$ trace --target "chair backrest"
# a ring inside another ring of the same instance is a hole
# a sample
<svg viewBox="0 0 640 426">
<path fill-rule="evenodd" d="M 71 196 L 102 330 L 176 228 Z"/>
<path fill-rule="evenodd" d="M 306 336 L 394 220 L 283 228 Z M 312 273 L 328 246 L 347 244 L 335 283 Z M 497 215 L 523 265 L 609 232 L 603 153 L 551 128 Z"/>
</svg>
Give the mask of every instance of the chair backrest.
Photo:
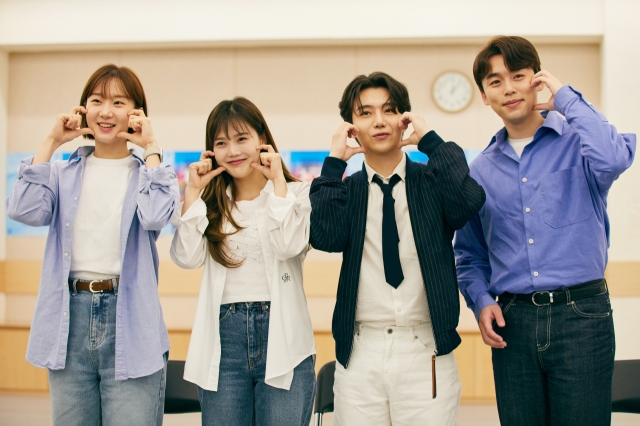
<svg viewBox="0 0 640 426">
<path fill-rule="evenodd" d="M 334 408 L 334 395 L 333 391 L 335 368 L 335 361 L 331 361 L 323 366 L 318 373 L 316 398 L 315 403 L 314 413 L 318 413 L 323 414 L 329 412 L 333 412 Z"/>
<path fill-rule="evenodd" d="M 614 369 L 612 385 L 612 412 L 640 413 L 640 360 L 621 360 L 614 362 Z"/>
<path fill-rule="evenodd" d="M 200 412 L 201 410 L 198 394 L 197 386 L 193 383 L 183 380 L 184 370 L 184 361 L 179 361 L 169 360 L 167 368 L 164 414 Z"/>
</svg>

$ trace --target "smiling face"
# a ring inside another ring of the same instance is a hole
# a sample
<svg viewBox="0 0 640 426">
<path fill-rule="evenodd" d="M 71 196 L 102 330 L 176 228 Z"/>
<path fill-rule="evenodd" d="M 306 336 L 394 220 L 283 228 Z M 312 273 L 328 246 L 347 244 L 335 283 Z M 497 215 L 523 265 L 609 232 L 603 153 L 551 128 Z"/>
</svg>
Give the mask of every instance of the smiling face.
<svg viewBox="0 0 640 426">
<path fill-rule="evenodd" d="M 233 178 L 240 179 L 244 178 L 255 172 L 261 173 L 249 165 L 253 162 L 260 164 L 260 152 L 255 148 L 264 143 L 264 138 L 259 136 L 254 128 L 245 123 L 241 126 L 228 125 L 227 133 L 220 131 L 213 141 L 213 149 L 217 165 L 224 167 Z"/>
<path fill-rule="evenodd" d="M 539 114 L 532 108 L 537 102 L 537 94 L 543 87 L 531 87 L 530 83 L 535 73 L 532 68 L 510 71 L 506 66 L 502 55 L 496 55 L 490 58 L 491 72 L 481 81 L 484 91 L 481 95 L 484 103 L 492 108 L 503 120 L 505 124 L 518 125 L 536 118 Z"/>
<path fill-rule="evenodd" d="M 111 79 L 107 84 L 97 86 L 95 91 L 88 96 L 86 103 L 86 119 L 87 127 L 91 128 L 94 132 L 94 138 L 97 143 L 110 144 L 127 140 L 115 136 L 120 132 L 127 132 L 128 128 L 129 118 L 128 113 L 134 109 L 134 102 L 126 96 L 120 85 L 115 79 Z"/>
<path fill-rule="evenodd" d="M 356 102 L 353 108 L 352 117 L 352 122 L 359 129 L 358 140 L 368 153 L 383 155 L 399 149 L 399 144 L 402 134 L 399 125 L 401 114 L 390 103 L 389 91 L 384 88 L 376 87 L 378 88 L 369 88 L 360 92 L 360 103 Z"/>
</svg>

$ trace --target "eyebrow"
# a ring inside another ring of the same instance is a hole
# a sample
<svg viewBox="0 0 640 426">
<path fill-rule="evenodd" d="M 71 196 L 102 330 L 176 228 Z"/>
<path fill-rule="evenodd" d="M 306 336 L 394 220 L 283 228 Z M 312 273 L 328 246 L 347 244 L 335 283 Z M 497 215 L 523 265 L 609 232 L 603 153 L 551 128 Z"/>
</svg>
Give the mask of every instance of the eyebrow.
<svg viewBox="0 0 640 426">
<path fill-rule="evenodd" d="M 124 95 L 117 95 L 115 96 L 109 96 L 113 99 L 119 98 L 126 99 L 132 99 Z M 104 94 L 100 92 L 95 92 L 88 96 L 95 96 L 104 97 Z"/>
<path fill-rule="evenodd" d="M 491 73 L 487 75 L 484 79 L 487 80 L 498 77 L 500 77 L 500 75 L 501 74 L 493 72 L 495 73 Z"/>
<path fill-rule="evenodd" d="M 370 105 L 361 105 L 357 107 L 358 111 L 361 111 L 367 108 L 374 108 L 374 106 Z M 393 103 L 389 100 L 388 100 L 383 104 L 382 104 L 381 108 L 388 107 L 394 107 Z"/>
</svg>

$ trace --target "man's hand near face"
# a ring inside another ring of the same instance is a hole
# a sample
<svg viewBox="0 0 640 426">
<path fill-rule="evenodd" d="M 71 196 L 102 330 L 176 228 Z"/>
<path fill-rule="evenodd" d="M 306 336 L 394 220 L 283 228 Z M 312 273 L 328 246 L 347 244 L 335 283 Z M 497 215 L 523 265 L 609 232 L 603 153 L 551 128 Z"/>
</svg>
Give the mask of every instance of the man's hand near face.
<svg viewBox="0 0 640 426">
<path fill-rule="evenodd" d="M 533 87 L 548 87 L 552 95 L 549 100 L 545 103 L 541 103 L 534 105 L 533 110 L 555 110 L 553 102 L 556 94 L 563 85 L 559 80 L 546 70 L 543 69 L 534 75 L 530 84 Z"/>
<path fill-rule="evenodd" d="M 352 124 L 347 122 L 343 122 L 333 135 L 330 153 L 330 156 L 346 161 L 356 154 L 361 153 L 365 153 L 366 151 L 364 147 L 352 147 L 347 144 L 349 138 L 355 138 L 358 133 L 358 128 Z"/>
<path fill-rule="evenodd" d="M 400 142 L 399 147 L 410 145 L 417 145 L 421 139 L 429 130 L 428 126 L 425 119 L 421 116 L 417 114 L 410 112 L 404 112 L 401 117 L 399 123 L 399 128 L 403 131 L 407 129 L 410 122 L 413 126 L 414 132 L 406 139 L 402 139 Z"/>
</svg>

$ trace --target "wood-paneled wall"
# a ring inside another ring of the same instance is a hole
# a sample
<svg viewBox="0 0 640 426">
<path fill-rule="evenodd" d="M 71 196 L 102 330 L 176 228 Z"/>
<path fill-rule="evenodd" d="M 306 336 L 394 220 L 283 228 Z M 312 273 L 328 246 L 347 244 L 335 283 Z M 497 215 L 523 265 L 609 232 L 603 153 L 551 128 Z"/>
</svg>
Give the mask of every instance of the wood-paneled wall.
<svg viewBox="0 0 640 426">
<path fill-rule="evenodd" d="M 25 359 L 29 331 L 29 327 L 0 326 L 0 392 L 21 393 L 48 393 L 48 382 L 46 369 L 37 368 L 29 364 Z M 490 354 L 490 349 L 484 345 L 477 333 L 462 333 L 463 343 L 455 352 L 458 363 L 462 387 L 462 397 L 463 403 L 471 403 L 490 402 L 494 400 L 493 383 Z M 324 364 L 335 359 L 334 342 L 330 332 L 314 332 L 317 350 L 316 371 Z M 190 330 L 171 330 L 169 334 L 172 347 L 170 354 L 170 359 L 185 359 L 189 342 Z"/>
</svg>

